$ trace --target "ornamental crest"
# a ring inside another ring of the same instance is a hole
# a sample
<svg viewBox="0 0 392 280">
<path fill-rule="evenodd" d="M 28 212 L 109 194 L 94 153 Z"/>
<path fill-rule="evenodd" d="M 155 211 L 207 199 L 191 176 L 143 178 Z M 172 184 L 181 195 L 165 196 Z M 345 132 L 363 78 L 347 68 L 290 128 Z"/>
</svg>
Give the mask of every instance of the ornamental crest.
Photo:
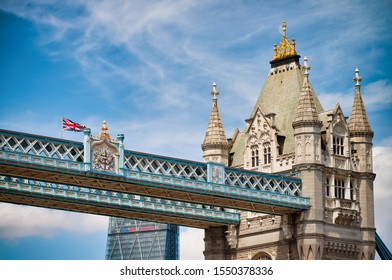
<svg viewBox="0 0 392 280">
<path fill-rule="evenodd" d="M 220 166 L 212 166 L 212 182 L 215 183 L 222 183 L 223 173 L 222 175 L 222 170 Z"/>
<path fill-rule="evenodd" d="M 119 143 L 115 139 L 111 139 L 109 134 L 107 132 L 108 129 L 106 125 L 106 121 L 103 121 L 102 131 L 99 136 L 92 138 L 91 151 L 91 168 L 96 170 L 113 173 L 118 173 L 119 167 Z"/>
<path fill-rule="evenodd" d="M 92 169 L 93 168 L 94 169 L 103 171 L 116 173 L 116 167 L 115 156 L 108 148 L 104 146 L 98 150 L 93 153 Z"/>
<path fill-rule="evenodd" d="M 225 176 L 225 172 L 224 165 L 219 163 L 212 162 L 208 162 L 207 165 L 207 181 L 216 184 L 224 184 Z"/>
</svg>

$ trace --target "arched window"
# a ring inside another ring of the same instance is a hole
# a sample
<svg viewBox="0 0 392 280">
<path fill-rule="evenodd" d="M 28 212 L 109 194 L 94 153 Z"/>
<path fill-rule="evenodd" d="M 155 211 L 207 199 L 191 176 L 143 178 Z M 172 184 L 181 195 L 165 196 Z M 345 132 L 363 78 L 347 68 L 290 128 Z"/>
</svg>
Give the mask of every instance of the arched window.
<svg viewBox="0 0 392 280">
<path fill-rule="evenodd" d="M 272 258 L 268 253 L 264 252 L 261 252 L 257 254 L 251 259 L 254 260 L 272 260 Z"/>
<path fill-rule="evenodd" d="M 340 136 L 333 136 L 333 153 L 336 155 L 344 155 L 344 137 Z"/>
<path fill-rule="evenodd" d="M 251 147 L 251 159 L 252 167 L 260 166 L 259 165 L 259 150 L 257 145 L 255 145 Z"/>
<path fill-rule="evenodd" d="M 345 130 L 343 126 L 341 125 L 336 125 L 334 129 L 333 142 L 333 154 L 343 156 L 344 154 L 344 142 Z"/>
<path fill-rule="evenodd" d="M 271 163 L 271 148 L 270 143 L 264 143 L 263 146 L 263 152 L 264 160 L 264 164 L 268 164 Z"/>
</svg>

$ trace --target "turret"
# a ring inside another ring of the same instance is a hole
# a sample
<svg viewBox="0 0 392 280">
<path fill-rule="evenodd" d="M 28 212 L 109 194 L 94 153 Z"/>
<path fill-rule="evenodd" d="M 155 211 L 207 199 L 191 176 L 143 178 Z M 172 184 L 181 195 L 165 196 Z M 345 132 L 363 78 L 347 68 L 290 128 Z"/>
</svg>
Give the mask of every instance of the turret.
<svg viewBox="0 0 392 280">
<path fill-rule="evenodd" d="M 373 172 L 372 155 L 372 140 L 374 133 L 371 129 L 366 112 L 361 94 L 360 83 L 362 81 L 362 77 L 359 76 L 359 72 L 358 67 L 355 71 L 355 77 L 352 79 L 355 83 L 355 94 L 352 108 L 349 121 L 349 128 L 350 136 L 352 147 L 351 147 L 353 156 L 357 159 L 357 170 L 364 172 Z"/>
<path fill-rule="evenodd" d="M 297 243 L 298 254 L 300 259 L 308 260 L 321 259 L 323 258 L 324 241 L 322 237 L 324 233 L 323 218 L 324 209 L 323 206 L 322 171 L 320 159 L 321 149 L 321 132 L 322 122 L 320 121 L 313 97 L 309 81 L 309 73 L 310 67 L 308 64 L 308 60 L 305 56 L 303 65 L 304 74 L 302 90 L 299 99 L 296 117 L 292 124 L 294 129 L 295 147 L 295 164 L 293 168 L 300 171 L 302 183 L 302 195 L 310 198 L 311 209 L 305 211 L 301 221 L 297 225 L 298 238 Z"/>
<path fill-rule="evenodd" d="M 218 108 L 218 98 L 219 92 L 216 88 L 216 82 L 213 83 L 213 88 L 211 92 L 212 98 L 212 108 L 208 125 L 205 136 L 204 141 L 202 145 L 203 156 L 203 160 L 206 162 L 210 161 L 222 163 L 227 166 L 228 164 L 228 147 L 229 147 L 221 119 Z"/>
<path fill-rule="evenodd" d="M 310 68 L 307 57 L 304 57 L 304 67 L 303 65 L 304 73 L 303 84 L 301 94 L 299 98 L 298 107 L 296 117 L 292 124 L 294 129 L 294 133 L 296 149 L 295 151 L 296 161 L 297 164 L 304 163 L 320 163 L 321 144 L 320 143 L 320 130 L 322 126 L 322 122 L 320 121 L 313 97 L 309 81 L 309 72 Z"/>
<path fill-rule="evenodd" d="M 374 201 L 374 190 L 373 186 L 375 177 L 373 173 L 372 152 L 372 140 L 374 133 L 371 129 L 361 95 L 360 84 L 362 79 L 359 75 L 359 70 L 356 68 L 353 80 L 355 83 L 355 94 L 352 108 L 350 116 L 349 126 L 351 146 L 351 151 L 356 169 L 359 173 L 358 179 L 359 195 L 359 201 L 361 208 L 365 210 L 361 212 L 361 230 L 363 243 L 359 258 L 362 259 L 374 259 L 375 249 L 375 240 Z"/>
</svg>

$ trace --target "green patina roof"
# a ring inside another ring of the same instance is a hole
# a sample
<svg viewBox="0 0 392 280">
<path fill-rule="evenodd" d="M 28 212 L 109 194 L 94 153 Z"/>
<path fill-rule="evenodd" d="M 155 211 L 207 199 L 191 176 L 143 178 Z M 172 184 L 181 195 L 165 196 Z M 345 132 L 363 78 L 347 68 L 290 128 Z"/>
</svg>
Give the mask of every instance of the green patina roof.
<svg viewBox="0 0 392 280">
<path fill-rule="evenodd" d="M 296 67 L 283 70 L 284 67 L 277 67 L 278 72 L 268 75 L 257 101 L 251 114 L 250 118 L 254 117 L 258 108 L 260 108 L 264 115 L 272 112 L 276 114 L 275 119 L 275 125 L 279 131 L 279 135 L 285 136 L 285 140 L 283 150 L 283 154 L 287 154 L 295 152 L 294 141 L 294 131 L 292 124 L 296 117 L 303 84 L 304 75 L 302 70 L 297 62 Z M 237 165 L 243 162 L 243 157 L 245 146 L 245 137 L 244 133 L 240 133 L 235 141 L 231 152 L 234 152 L 233 165 Z M 312 88 L 311 87 L 311 92 L 317 112 L 318 113 L 324 112 L 322 106 Z"/>
</svg>

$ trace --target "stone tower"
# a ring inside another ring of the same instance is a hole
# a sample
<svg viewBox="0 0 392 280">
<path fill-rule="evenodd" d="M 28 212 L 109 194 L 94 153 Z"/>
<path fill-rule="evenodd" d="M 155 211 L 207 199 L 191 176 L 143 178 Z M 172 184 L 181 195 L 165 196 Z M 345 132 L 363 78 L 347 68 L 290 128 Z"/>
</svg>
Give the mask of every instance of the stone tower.
<svg viewBox="0 0 392 280">
<path fill-rule="evenodd" d="M 212 108 L 204 140 L 202 145 L 203 159 L 206 162 L 216 162 L 228 167 L 228 161 L 229 147 L 218 108 L 218 98 L 219 92 L 216 88 L 217 86 L 214 81 L 212 92 L 211 90 L 212 100 Z M 205 236 L 204 240 L 205 244 L 205 249 L 204 254 L 206 259 L 225 259 L 228 246 L 225 236 L 225 232 L 227 231 L 227 227 L 213 227 L 205 230 Z"/>
<path fill-rule="evenodd" d="M 321 105 L 310 82 L 310 67 L 305 56 L 303 67 L 300 62 L 301 56 L 297 53 L 295 40 L 289 41 L 286 34 L 286 25 L 284 21 L 282 27 L 283 35 L 280 44 L 274 46 L 274 53 L 270 70 L 253 110 L 245 122 L 245 127 L 241 132 L 237 129 L 233 136 L 227 153 L 229 166 L 251 170 L 296 176 L 302 179 L 302 195 L 310 199 L 311 209 L 302 212 L 281 216 L 263 213 L 241 212 L 241 223 L 235 228 L 218 228 L 206 230 L 206 248 L 204 255 L 208 259 L 375 259 L 375 236 L 373 182 L 376 176 L 372 172 L 372 133 L 361 95 L 359 71 L 355 70 L 355 95 L 350 120 L 346 118 L 339 104 L 332 109 L 325 111 Z M 211 142 L 206 141 L 215 126 L 215 135 L 218 135 L 218 127 L 222 127 L 217 107 L 214 103 L 203 147 L 203 158 L 224 163 L 227 142 L 220 137 L 215 152 Z M 231 234 L 231 241 L 227 243 L 228 238 L 224 235 Z M 220 154 L 211 159 L 211 154 Z M 236 239 L 232 241 L 233 233 Z"/>
</svg>

